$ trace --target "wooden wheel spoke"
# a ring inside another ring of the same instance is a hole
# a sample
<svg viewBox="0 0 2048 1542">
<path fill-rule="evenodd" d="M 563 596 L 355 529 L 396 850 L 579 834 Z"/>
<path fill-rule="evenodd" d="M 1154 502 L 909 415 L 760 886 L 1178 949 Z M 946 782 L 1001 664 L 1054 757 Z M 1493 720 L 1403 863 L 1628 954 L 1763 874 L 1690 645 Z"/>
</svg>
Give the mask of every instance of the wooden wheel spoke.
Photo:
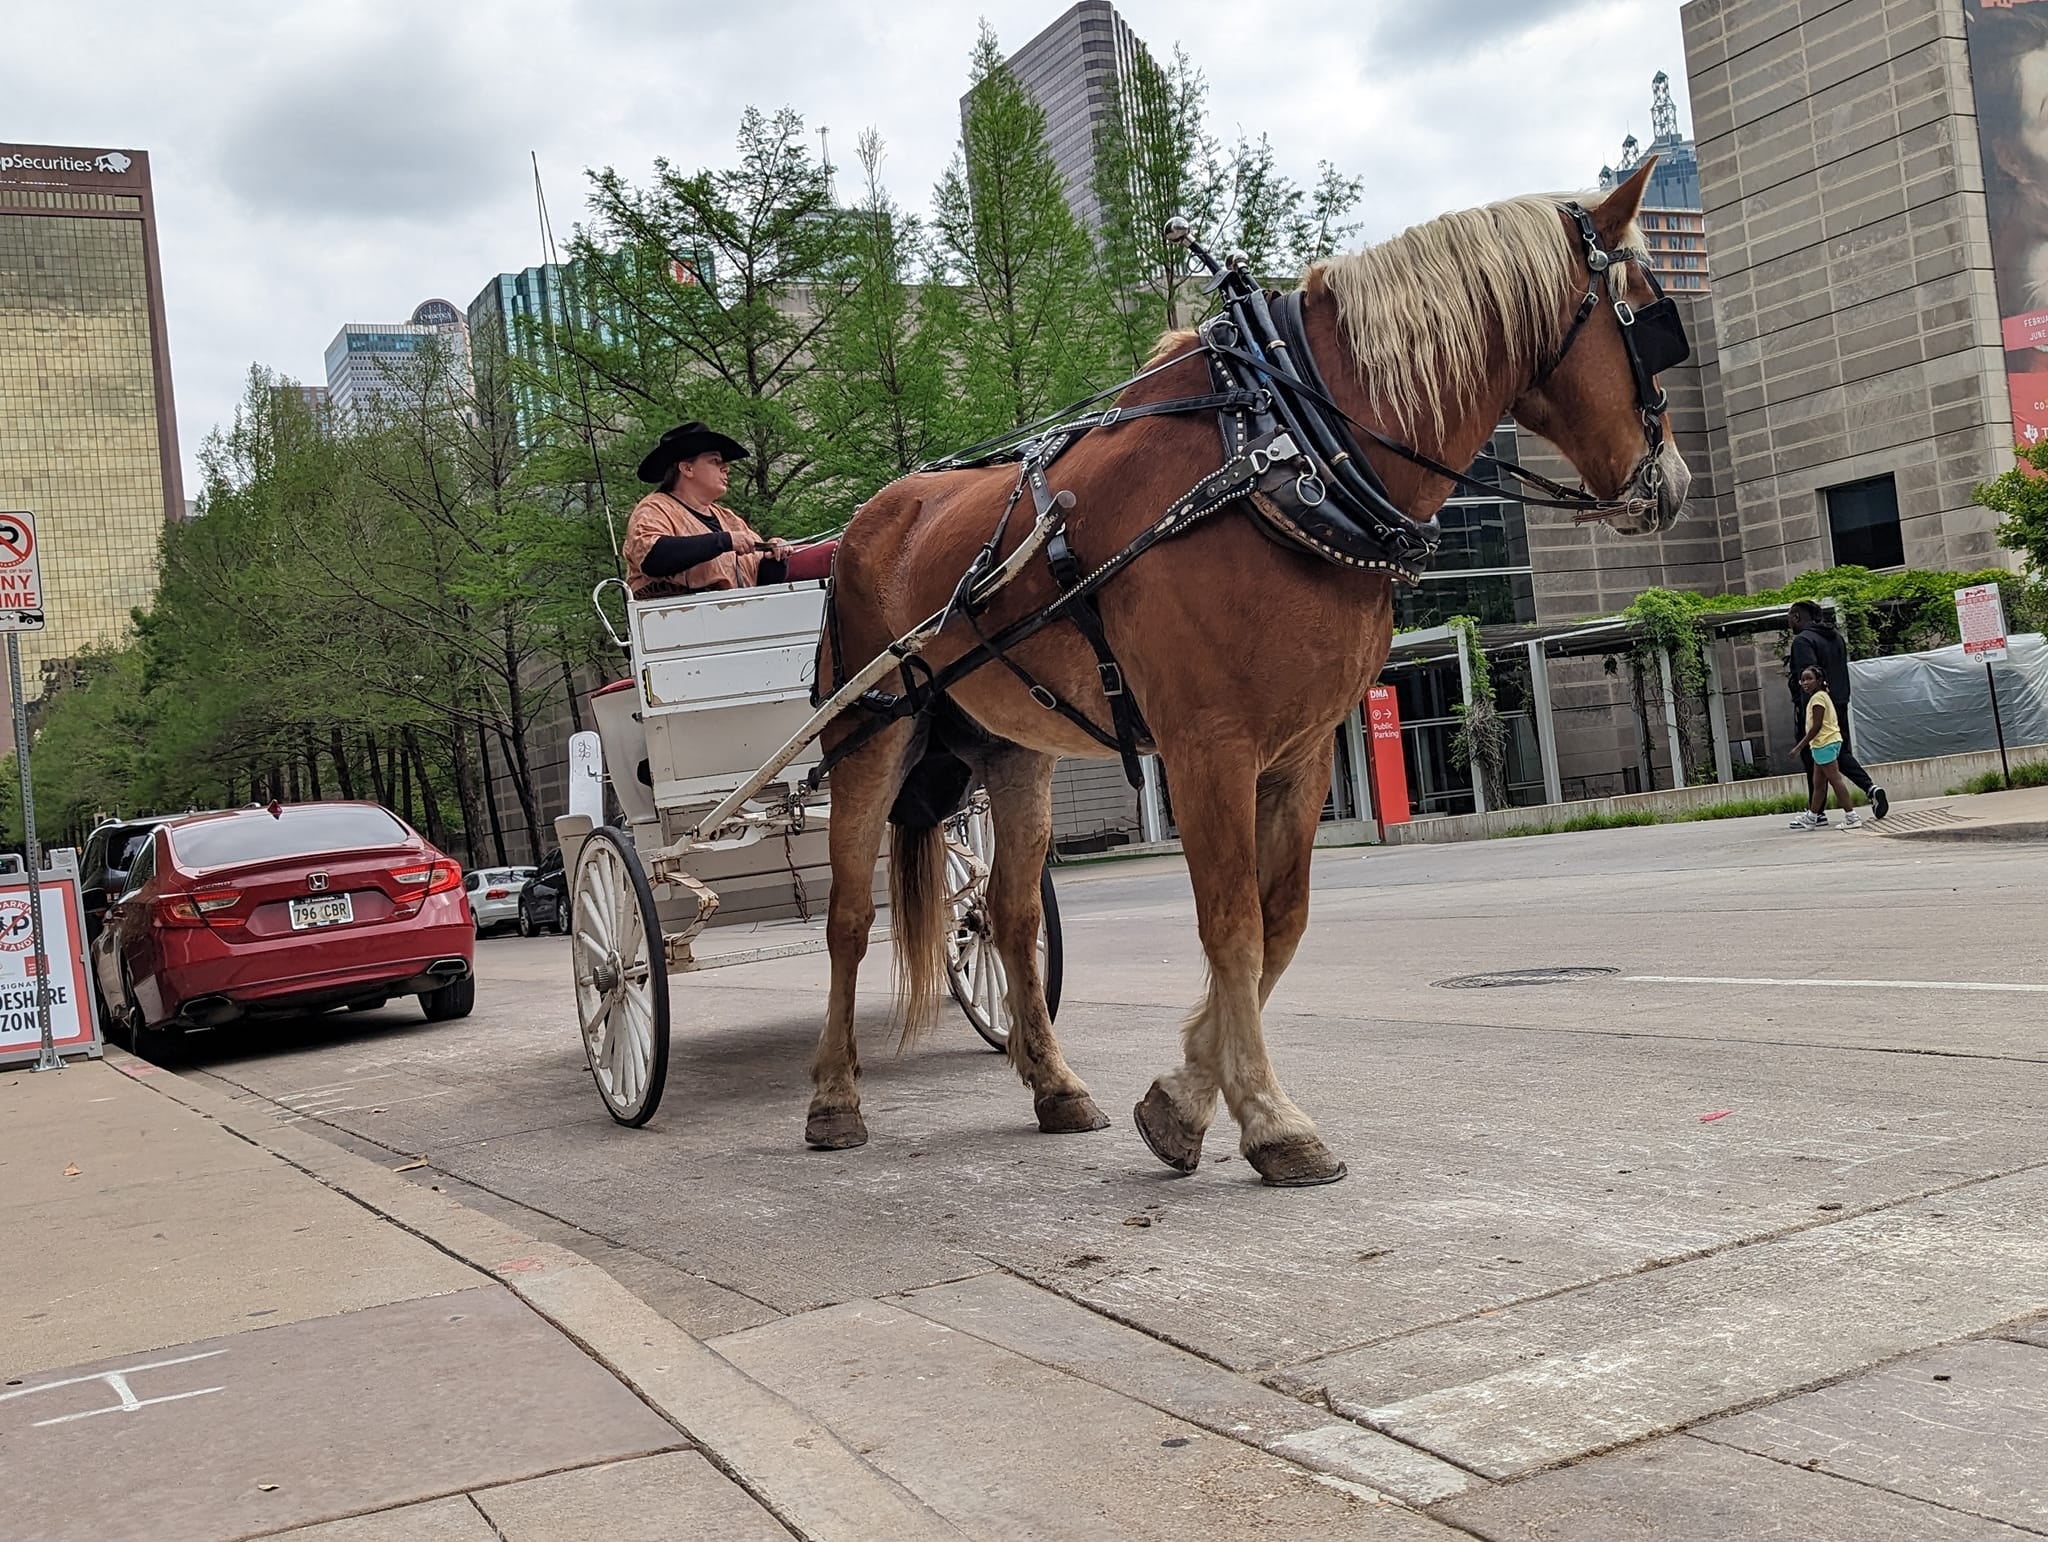
<svg viewBox="0 0 2048 1542">
<path fill-rule="evenodd" d="M 621 1124 L 644 1125 L 660 1104 L 668 1061 L 669 1031 L 666 962 L 647 923 L 648 890 L 638 858 L 624 833 L 609 827 L 593 832 L 579 858 L 570 904 L 561 920 L 571 938 L 577 1009 L 588 1067 L 611 1116 Z"/>
</svg>

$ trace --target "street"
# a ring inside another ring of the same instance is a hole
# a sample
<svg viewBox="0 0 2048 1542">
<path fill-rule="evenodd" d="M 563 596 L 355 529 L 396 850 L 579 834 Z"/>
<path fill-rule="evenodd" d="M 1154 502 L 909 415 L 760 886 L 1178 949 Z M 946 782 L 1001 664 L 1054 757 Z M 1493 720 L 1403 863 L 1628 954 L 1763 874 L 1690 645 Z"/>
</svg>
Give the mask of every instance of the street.
<svg viewBox="0 0 2048 1542">
<path fill-rule="evenodd" d="M 864 972 L 867 1148 L 815 1154 L 799 1138 L 828 969 L 813 955 L 676 976 L 669 1093 L 646 1131 L 611 1125 L 578 1050 L 564 939 L 481 941 L 478 1009 L 468 1020 L 428 1026 L 412 1004 L 198 1041 L 180 1073 L 384 1164 L 583 1255 L 961 1524 L 988 1526 L 1029 1489 L 1041 1536 L 1077 1535 L 1100 1510 L 1091 1458 L 1150 1408 L 1285 1455 L 1290 1405 L 1357 1432 L 1341 1471 L 1482 1536 L 1650 1536 L 1597 1501 L 1601 1492 L 1740 1493 L 1712 1536 L 1744 1537 L 1745 1506 L 1876 1505 L 1899 1535 L 1991 1536 L 2048 1525 L 2048 1494 L 2032 1479 L 1965 1479 L 1939 1460 L 1979 1438 L 1954 1401 L 1988 1397 L 1999 1439 L 2041 1442 L 2042 1350 L 2002 1337 L 1955 1349 L 1978 1369 L 1886 1378 L 1910 1354 L 1992 1332 L 2048 1308 L 2048 1066 L 2040 845 L 1921 842 L 1833 831 L 1795 836 L 1773 817 L 1447 846 L 1320 853 L 1310 930 L 1267 1015 L 1279 1075 L 1351 1170 L 1342 1184 L 1304 1192 L 1262 1189 L 1220 1118 L 1199 1173 L 1180 1179 L 1152 1160 L 1129 1123 L 1130 1106 L 1178 1056 L 1177 1027 L 1202 978 L 1186 878 L 1173 858 L 1061 869 L 1067 971 L 1060 1039 L 1114 1124 L 1093 1136 L 1038 1135 L 1025 1090 L 954 1012 L 913 1052 L 891 1052 L 885 947 Z M 1549 968 L 1573 972 L 1549 983 L 1444 984 L 1463 976 Z M 1100 1406 L 1033 1379 L 1062 1370 Z"/>
</svg>

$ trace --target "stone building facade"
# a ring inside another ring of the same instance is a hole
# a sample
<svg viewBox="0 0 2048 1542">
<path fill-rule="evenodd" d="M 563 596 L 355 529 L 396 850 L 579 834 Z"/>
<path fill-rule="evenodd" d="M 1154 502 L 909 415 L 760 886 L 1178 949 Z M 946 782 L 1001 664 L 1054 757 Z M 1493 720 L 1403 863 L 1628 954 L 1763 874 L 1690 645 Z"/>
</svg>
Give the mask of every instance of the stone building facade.
<svg viewBox="0 0 2048 1542">
<path fill-rule="evenodd" d="M 2012 432 L 1962 0 L 1690 0 L 1681 10 L 1713 280 L 1729 470 L 1743 585 L 1756 590 L 1838 562 L 1970 570 L 2006 561 L 1992 536 L 1997 517 L 1973 502 L 1973 487 L 2012 466 Z"/>
</svg>

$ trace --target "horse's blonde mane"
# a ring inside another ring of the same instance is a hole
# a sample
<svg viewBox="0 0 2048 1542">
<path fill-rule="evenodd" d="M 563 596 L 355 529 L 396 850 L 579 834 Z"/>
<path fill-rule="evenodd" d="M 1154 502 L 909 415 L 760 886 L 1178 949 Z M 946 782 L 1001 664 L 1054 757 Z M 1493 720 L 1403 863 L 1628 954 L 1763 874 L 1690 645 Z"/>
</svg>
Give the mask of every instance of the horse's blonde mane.
<svg viewBox="0 0 2048 1542">
<path fill-rule="evenodd" d="M 1489 335 L 1497 326 L 1507 345 L 1509 371 L 1526 378 L 1554 356 L 1568 322 L 1567 296 L 1581 287 L 1576 246 L 1559 214 L 1565 196 L 1533 195 L 1439 216 L 1367 249 L 1318 262 L 1302 278 L 1311 287 L 1319 277 L 1336 302 L 1341 331 L 1369 400 L 1392 428 L 1412 436 L 1427 427 L 1440 438 L 1446 429 L 1446 406 L 1470 401 L 1487 376 Z M 1621 244 L 1640 251 L 1641 235 L 1632 223 Z"/>
</svg>

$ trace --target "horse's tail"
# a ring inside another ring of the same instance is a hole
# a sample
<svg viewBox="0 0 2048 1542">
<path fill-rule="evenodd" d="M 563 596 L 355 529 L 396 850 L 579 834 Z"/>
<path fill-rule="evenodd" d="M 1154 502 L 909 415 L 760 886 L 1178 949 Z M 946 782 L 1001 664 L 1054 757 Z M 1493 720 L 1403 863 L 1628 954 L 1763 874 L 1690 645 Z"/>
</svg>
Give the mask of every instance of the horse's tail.
<svg viewBox="0 0 2048 1542">
<path fill-rule="evenodd" d="M 943 824 L 909 825 L 892 822 L 890 874 L 895 995 L 899 1025 L 899 1049 L 909 1047 L 933 1024 L 945 984 L 945 949 L 948 909 L 946 887 L 946 849 Z"/>
</svg>

